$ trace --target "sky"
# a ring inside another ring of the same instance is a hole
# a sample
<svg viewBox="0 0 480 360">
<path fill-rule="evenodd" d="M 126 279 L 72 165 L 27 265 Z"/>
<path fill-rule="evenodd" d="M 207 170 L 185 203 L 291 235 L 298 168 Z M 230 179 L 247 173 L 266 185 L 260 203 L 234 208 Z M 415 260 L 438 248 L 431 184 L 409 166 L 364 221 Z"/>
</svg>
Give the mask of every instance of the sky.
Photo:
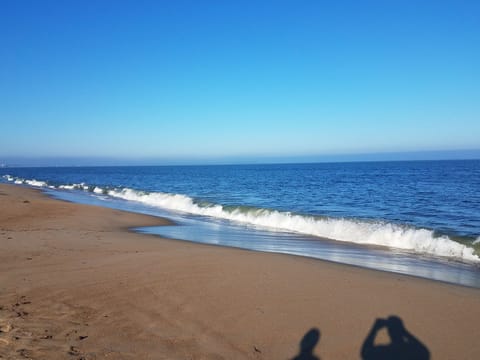
<svg viewBox="0 0 480 360">
<path fill-rule="evenodd" d="M 408 0 L 376 1 L 247 1 L 47 1 L 2 0 L 0 7 L 0 162 L 46 159 L 116 159 L 120 162 L 254 162 L 259 159 L 313 159 L 317 157 L 371 154 L 454 154 L 460 158 L 480 148 L 480 1 L 413 1 Z"/>
</svg>

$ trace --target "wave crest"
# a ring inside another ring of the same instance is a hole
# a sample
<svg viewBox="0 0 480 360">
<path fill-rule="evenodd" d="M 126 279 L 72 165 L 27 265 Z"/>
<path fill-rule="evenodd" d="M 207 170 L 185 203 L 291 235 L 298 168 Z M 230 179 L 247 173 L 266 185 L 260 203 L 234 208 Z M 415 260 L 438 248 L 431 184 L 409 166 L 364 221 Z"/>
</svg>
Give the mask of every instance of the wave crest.
<svg viewBox="0 0 480 360">
<path fill-rule="evenodd" d="M 187 213 L 223 219 L 250 225 L 260 226 L 276 231 L 282 231 L 293 232 L 336 240 L 366 245 L 372 245 L 383 246 L 438 256 L 449 257 L 478 262 L 480 258 L 474 253 L 474 249 L 451 239 L 447 236 L 436 236 L 432 230 L 421 229 L 384 222 L 373 222 L 341 218 L 318 217 L 274 210 L 242 207 L 226 207 L 216 204 L 200 205 L 188 196 L 176 194 L 141 192 L 126 188 L 118 190 L 109 190 L 108 195 L 126 200 L 139 202 L 149 205 Z"/>
<path fill-rule="evenodd" d="M 81 190 L 99 194 L 104 194 L 112 197 L 179 212 L 227 220 L 248 225 L 258 226 L 275 231 L 292 232 L 358 244 L 382 246 L 410 251 L 422 254 L 426 254 L 475 262 L 480 262 L 480 257 L 476 255 L 474 248 L 453 240 L 447 236 L 436 236 L 432 230 L 415 228 L 410 226 L 378 221 L 370 221 L 351 219 L 313 216 L 275 210 L 241 206 L 225 206 L 218 204 L 196 202 L 193 198 L 185 195 L 156 192 L 151 193 L 127 188 L 114 189 L 96 186 L 90 186 L 83 183 L 69 185 L 51 186 L 42 181 L 22 179 L 8 175 L 2 177 L 11 182 L 38 187 L 45 187 L 68 190 Z M 480 241 L 479 237 L 472 245 Z"/>
</svg>

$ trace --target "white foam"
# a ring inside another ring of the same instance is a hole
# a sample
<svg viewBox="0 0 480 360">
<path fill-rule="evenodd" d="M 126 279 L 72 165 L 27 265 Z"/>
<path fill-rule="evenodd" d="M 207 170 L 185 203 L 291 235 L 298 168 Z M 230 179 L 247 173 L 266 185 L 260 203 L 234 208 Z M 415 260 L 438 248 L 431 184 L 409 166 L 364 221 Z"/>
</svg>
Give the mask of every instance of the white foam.
<svg viewBox="0 0 480 360">
<path fill-rule="evenodd" d="M 69 190 L 73 190 L 75 188 L 74 185 L 60 185 L 59 187 L 60 189 Z"/>
<path fill-rule="evenodd" d="M 89 187 L 84 183 L 80 183 L 78 184 L 61 185 L 57 188 L 61 189 L 70 190 L 81 190 L 88 191 Z"/>
<path fill-rule="evenodd" d="M 454 258 L 470 261 L 480 262 L 480 258 L 474 252 L 473 248 L 452 240 L 447 236 L 435 236 L 432 230 L 414 228 L 385 222 L 371 222 L 341 218 L 316 217 L 265 209 L 251 208 L 227 208 L 217 204 L 200 205 L 191 198 L 185 195 L 156 192 L 148 193 L 125 188 L 121 189 L 110 190 L 95 186 L 92 191 L 96 194 L 106 194 L 110 196 L 179 212 L 211 217 L 267 228 L 273 231 L 282 231 L 293 232 L 359 244 L 384 246 L 438 256 Z M 56 188 L 42 181 L 27 180 L 9 175 L 3 175 L 5 179 L 16 184 L 27 184 L 31 186 Z M 79 190 L 89 191 L 89 186 L 84 183 L 68 185 L 59 185 L 58 189 Z M 480 235 L 473 243 L 473 245 L 480 243 Z"/>
<path fill-rule="evenodd" d="M 28 185 L 36 187 L 43 187 L 47 186 L 47 183 L 43 181 L 39 181 L 34 179 L 30 180 L 25 180 L 24 183 L 26 183 Z"/>
<path fill-rule="evenodd" d="M 452 240 L 448 236 L 435 237 L 433 231 L 424 229 L 418 229 L 389 223 L 360 221 L 340 218 L 322 218 L 264 209 L 248 209 L 236 208 L 229 210 L 220 205 L 199 206 L 191 197 L 178 194 L 156 193 L 149 193 L 141 192 L 130 189 L 108 190 L 108 195 L 126 200 L 139 202 L 149 205 L 199 215 L 225 219 L 241 223 L 266 227 L 272 230 L 294 232 L 365 245 L 377 245 L 445 257 L 449 257 L 478 262 L 480 258 L 474 254 L 474 249 L 465 245 Z"/>
<path fill-rule="evenodd" d="M 3 178 L 10 182 L 14 182 L 14 184 L 25 184 L 36 187 L 46 187 L 47 183 L 43 181 L 39 181 L 35 179 L 31 179 L 27 180 L 22 178 L 16 177 L 14 177 L 10 175 L 4 175 Z"/>
</svg>

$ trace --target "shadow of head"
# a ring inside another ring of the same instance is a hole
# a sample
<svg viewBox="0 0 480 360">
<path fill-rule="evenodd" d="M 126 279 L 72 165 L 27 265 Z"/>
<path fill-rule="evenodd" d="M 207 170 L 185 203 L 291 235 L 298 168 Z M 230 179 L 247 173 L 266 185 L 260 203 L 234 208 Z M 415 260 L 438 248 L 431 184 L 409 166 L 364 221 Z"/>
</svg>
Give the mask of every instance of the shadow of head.
<svg viewBox="0 0 480 360">
<path fill-rule="evenodd" d="M 320 339 L 320 332 L 317 328 L 312 328 L 305 334 L 300 343 L 300 353 L 292 360 L 317 360 L 320 359 L 313 354 L 314 349 Z"/>
</svg>

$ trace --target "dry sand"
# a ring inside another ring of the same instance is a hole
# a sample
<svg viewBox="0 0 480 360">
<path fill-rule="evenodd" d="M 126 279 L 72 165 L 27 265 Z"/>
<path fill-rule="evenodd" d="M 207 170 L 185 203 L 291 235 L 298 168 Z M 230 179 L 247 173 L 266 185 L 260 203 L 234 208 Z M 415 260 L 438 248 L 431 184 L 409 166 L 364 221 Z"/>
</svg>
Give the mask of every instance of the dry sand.
<svg viewBox="0 0 480 360">
<path fill-rule="evenodd" d="M 129 227 L 166 224 L 162 219 L 108 209 L 53 200 L 35 190 L 9 185 L 0 185 L 0 359 L 290 359 L 297 356 L 301 359 L 360 359 L 362 345 L 376 318 L 395 315 L 401 318 L 407 330 L 426 346 L 432 359 L 480 359 L 480 290 L 293 256 L 260 253 L 163 239 L 127 231 Z M 313 355 L 307 347 L 301 355 L 299 347 L 303 337 L 312 328 L 319 329 L 320 339 L 316 344 L 315 332 L 309 334 Z M 375 341 L 389 343 L 386 330 L 382 329 Z"/>
</svg>

